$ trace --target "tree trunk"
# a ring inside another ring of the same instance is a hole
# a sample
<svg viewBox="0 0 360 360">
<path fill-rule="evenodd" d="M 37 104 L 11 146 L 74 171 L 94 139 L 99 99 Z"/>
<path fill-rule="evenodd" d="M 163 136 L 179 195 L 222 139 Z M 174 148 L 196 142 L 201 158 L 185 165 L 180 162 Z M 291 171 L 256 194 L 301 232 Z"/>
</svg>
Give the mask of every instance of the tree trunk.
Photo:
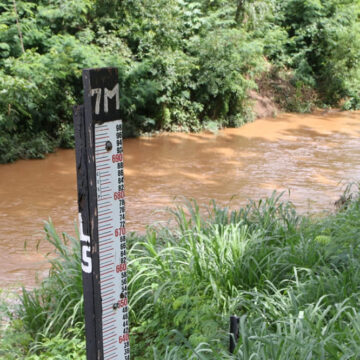
<svg viewBox="0 0 360 360">
<path fill-rule="evenodd" d="M 235 16 L 235 20 L 237 24 L 240 24 L 242 22 L 244 14 L 245 8 L 245 0 L 238 0 L 236 13 Z"/>
<path fill-rule="evenodd" d="M 21 28 L 17 11 L 16 2 L 16 0 L 13 0 L 14 11 L 15 13 L 16 20 L 18 31 L 18 33 L 20 41 L 21 48 L 23 53 L 25 53 L 25 51 L 24 46 L 22 33 Z"/>
</svg>

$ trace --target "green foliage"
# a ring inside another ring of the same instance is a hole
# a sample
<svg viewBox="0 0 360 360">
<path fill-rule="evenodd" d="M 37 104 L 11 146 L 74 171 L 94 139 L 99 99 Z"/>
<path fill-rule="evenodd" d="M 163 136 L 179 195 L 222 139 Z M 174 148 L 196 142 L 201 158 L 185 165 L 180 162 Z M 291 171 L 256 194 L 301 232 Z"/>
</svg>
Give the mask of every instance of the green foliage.
<svg viewBox="0 0 360 360">
<path fill-rule="evenodd" d="M 86 359 L 86 351 L 85 340 L 83 335 L 84 329 L 83 324 L 67 330 L 50 338 L 45 337 L 40 340 L 42 341 L 35 342 L 31 337 L 24 329 L 21 322 L 17 321 L 12 321 L 10 329 L 5 330 L 4 335 L 2 339 L 0 351 L 1 358 L 5 360 L 25 359 L 30 360 L 45 360 L 49 359 L 54 360 L 72 359 L 75 360 Z M 28 350 L 31 345 L 31 351 Z"/>
<path fill-rule="evenodd" d="M 80 328 L 78 325 L 78 327 L 67 329 L 64 334 L 60 333 L 54 337 L 41 339 L 43 340 L 38 343 L 33 347 L 32 352 L 38 352 L 38 354 L 32 354 L 27 357 L 28 360 L 61 360 L 65 359 L 70 360 L 86 360 L 86 347 L 85 340 L 83 335 L 84 331 L 83 324 Z"/>
<path fill-rule="evenodd" d="M 293 0 L 212 1 L 202 0 L 125 0 L 121 1 L 73 0 L 16 0 L 17 13 L 11 0 L 5 0 L 0 5 L 0 163 L 8 162 L 19 158 L 40 157 L 56 148 L 73 146 L 71 110 L 73 105 L 82 102 L 81 68 L 115 66 L 119 68 L 119 80 L 121 87 L 121 113 L 126 122 L 125 134 L 131 136 L 142 132 L 162 129 L 194 131 L 203 128 L 210 122 L 216 121 L 218 127 L 226 125 L 239 126 L 252 118 L 249 90 L 256 89 L 255 79 L 267 73 L 266 60 L 281 71 L 290 73 L 285 79 L 295 89 L 293 97 L 282 93 L 284 108 L 294 111 L 309 111 L 314 101 L 305 101 L 314 90 L 320 95 L 315 97 L 319 104 L 337 105 L 343 99 L 344 109 L 356 109 L 360 107 L 360 85 L 359 60 L 360 54 L 359 23 L 360 5 L 354 0 L 316 0 L 311 1 Z M 33 139 L 39 137 L 39 141 L 34 144 Z"/>
<path fill-rule="evenodd" d="M 180 208 L 174 212 L 178 225 L 176 229 L 149 230 L 146 238 L 132 246 L 129 256 L 134 260 L 129 263 L 133 337 L 145 342 L 145 347 L 134 353 L 141 358 L 151 358 L 150 352 L 143 354 L 146 344 L 156 344 L 156 352 L 174 359 L 196 357 L 210 359 L 231 358 L 226 352 L 228 316 L 234 312 L 241 316 L 241 336 L 234 359 L 248 359 L 256 357 L 263 359 L 304 359 L 310 354 L 317 358 L 352 358 L 358 349 L 357 313 L 359 289 L 358 274 L 360 270 L 358 260 L 359 202 L 358 198 L 340 213 L 316 220 L 299 216 L 291 204 L 281 202 L 279 196 L 274 196 L 264 201 L 252 202 L 245 208 L 235 212 L 213 207 L 207 220 L 201 218 L 197 205 L 189 203 L 187 210 Z M 177 329 L 182 336 L 169 335 L 169 329 Z M 151 338 L 148 343 L 144 340 L 144 333 Z M 196 349 L 201 349 L 206 352 L 197 354 Z M 158 329 L 168 329 L 164 332 Z"/>
<path fill-rule="evenodd" d="M 329 104 L 335 104 L 344 97 L 349 97 L 353 108 L 356 108 L 360 90 L 359 83 L 359 68 L 360 48 L 359 21 L 360 5 L 357 1 L 341 0 L 316 0 L 310 1 L 291 0 L 279 3 L 280 16 L 277 21 L 280 26 L 286 29 L 289 37 L 286 46 L 286 51 L 291 57 L 286 64 L 295 69 L 295 79 L 318 89 L 325 102 Z"/>
<path fill-rule="evenodd" d="M 239 114 L 245 115 L 249 90 L 255 87 L 254 78 L 261 70 L 261 63 L 262 45 L 260 41 L 251 39 L 245 32 L 235 29 L 229 29 L 227 30 L 218 30 L 207 34 L 205 38 L 198 38 L 193 41 L 192 47 L 193 51 L 198 53 L 198 59 L 197 89 L 195 97 L 203 106 L 204 110 L 204 115 L 212 119 L 229 119 Z"/>
</svg>

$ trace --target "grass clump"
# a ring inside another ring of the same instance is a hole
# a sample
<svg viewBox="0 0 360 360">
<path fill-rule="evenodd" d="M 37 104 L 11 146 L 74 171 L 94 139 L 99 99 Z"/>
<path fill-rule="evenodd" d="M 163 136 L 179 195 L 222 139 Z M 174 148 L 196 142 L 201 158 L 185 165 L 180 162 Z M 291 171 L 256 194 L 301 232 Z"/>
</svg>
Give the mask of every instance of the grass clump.
<svg viewBox="0 0 360 360">
<path fill-rule="evenodd" d="M 85 347 L 83 331 L 84 327 L 83 318 L 82 278 L 81 269 L 80 246 L 79 240 L 66 234 L 58 235 L 51 221 L 44 225 L 46 238 L 54 247 L 56 257 L 51 256 L 49 260 L 51 267 L 47 278 L 43 280 L 39 287 L 32 290 L 27 290 L 23 288 L 18 300 L 18 304 L 5 306 L 3 299 L 2 304 L 2 315 L 3 325 L 0 332 L 1 339 L 0 348 L 0 358 L 9 359 L 65 359 L 81 359 L 81 355 L 85 359 Z"/>
<path fill-rule="evenodd" d="M 267 199 L 249 203 L 238 211 L 221 208 L 212 203 L 207 216 L 202 216 L 196 203 L 189 201 L 185 207 L 179 207 L 171 212 L 178 223 L 173 227 L 150 227 L 145 235 L 132 234 L 129 238 L 129 283 L 131 326 L 131 357 L 138 359 L 353 359 L 360 353 L 360 315 L 359 310 L 360 276 L 360 204 L 359 197 L 355 196 L 338 212 L 319 218 L 298 215 L 292 203 L 282 201 L 281 196 L 275 193 Z M 3 330 L 0 355 L 5 354 L 9 360 L 15 351 L 11 346 L 11 334 L 18 334 L 22 341 L 22 357 L 30 359 L 57 358 L 68 359 L 85 357 L 84 352 L 79 245 L 76 240 L 66 236 L 61 240 L 51 224 L 46 224 L 47 237 L 57 248 L 59 258 L 52 260 L 52 270 L 39 289 L 23 293 L 21 306 L 10 312 L 7 328 Z M 240 315 L 240 339 L 234 355 L 227 354 L 229 318 L 232 314 Z"/>
<path fill-rule="evenodd" d="M 197 358 L 216 359 L 231 358 L 227 352 L 228 340 L 228 319 L 233 312 L 241 317 L 241 335 L 234 359 L 349 359 L 356 355 L 359 334 L 357 325 L 359 302 L 359 245 L 360 213 L 359 202 L 356 197 L 346 209 L 321 219 L 299 216 L 291 203 L 283 202 L 278 194 L 267 199 L 250 203 L 240 211 L 231 211 L 213 206 L 205 220 L 194 202 L 185 209 L 179 208 L 174 212 L 178 224 L 175 229 L 149 229 L 146 236 L 134 243 L 130 252 L 130 282 L 133 338 L 135 343 L 141 343 L 142 352 L 135 353 L 139 359 L 151 358 L 149 347 L 154 346 L 164 355 L 169 353 L 168 346 L 172 343 L 173 359 L 189 358 L 195 354 Z M 172 333 L 170 329 L 176 329 L 180 333 Z"/>
</svg>

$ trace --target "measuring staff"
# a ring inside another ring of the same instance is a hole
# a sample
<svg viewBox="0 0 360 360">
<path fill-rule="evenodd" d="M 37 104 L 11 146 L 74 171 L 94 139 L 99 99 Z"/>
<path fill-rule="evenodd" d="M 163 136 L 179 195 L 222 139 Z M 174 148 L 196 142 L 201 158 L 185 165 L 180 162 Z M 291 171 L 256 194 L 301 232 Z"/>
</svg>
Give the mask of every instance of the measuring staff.
<svg viewBox="0 0 360 360">
<path fill-rule="evenodd" d="M 126 246 L 124 170 L 123 155 L 123 125 L 120 116 L 118 73 L 117 68 L 83 69 L 84 105 L 74 107 L 74 118 L 76 149 L 79 218 L 79 228 L 81 245 L 86 341 L 87 360 L 130 360 L 128 305 Z"/>
</svg>

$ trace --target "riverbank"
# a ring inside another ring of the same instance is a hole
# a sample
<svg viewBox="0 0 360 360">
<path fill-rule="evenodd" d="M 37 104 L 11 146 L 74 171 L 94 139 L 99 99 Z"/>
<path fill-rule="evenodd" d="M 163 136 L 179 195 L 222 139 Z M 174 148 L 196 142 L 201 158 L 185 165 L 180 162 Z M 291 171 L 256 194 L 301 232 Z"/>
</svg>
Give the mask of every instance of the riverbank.
<svg viewBox="0 0 360 360">
<path fill-rule="evenodd" d="M 360 253 L 359 249 L 360 207 L 357 185 L 352 200 L 336 212 L 320 218 L 298 214 L 293 205 L 275 194 L 264 200 L 253 202 L 236 211 L 212 206 L 207 217 L 201 216 L 197 204 L 191 203 L 172 212 L 177 226 L 149 228 L 146 235 L 128 235 L 129 289 L 132 358 L 140 359 L 250 359 L 253 355 L 263 359 L 305 359 L 310 355 L 315 358 L 354 358 L 359 352 L 358 312 L 360 295 Z M 45 228 L 47 238 L 57 250 L 58 259 L 52 261 L 52 270 L 38 289 L 24 293 L 21 297 L 21 305 L 9 307 L 2 303 L 2 319 L 8 317 L 7 325 L 1 329 L 0 357 L 10 360 L 18 358 L 36 360 L 60 357 L 64 359 L 84 359 L 83 317 L 79 241 L 67 235 L 62 239 L 50 223 Z M 229 318 L 233 313 L 240 316 L 240 340 L 234 356 L 227 354 Z"/>
<path fill-rule="evenodd" d="M 135 136 L 143 132 L 180 129 L 194 131 L 209 127 L 237 127 L 252 119 L 252 100 L 248 93 L 257 93 L 258 99 L 264 102 L 264 93 L 289 112 L 309 112 L 313 106 L 330 107 L 342 106 L 347 110 L 360 108 L 359 35 L 360 4 L 354 0 L 346 1 L 330 0 L 307 2 L 297 0 L 217 1 L 170 1 L 166 0 L 140 1 L 101 1 L 78 0 L 73 7 L 70 0 L 59 10 L 58 4 L 47 1 L 18 0 L 14 3 L 0 5 L 0 49 L 0 163 L 6 163 L 21 158 L 40 158 L 59 146 L 65 148 L 73 146 L 72 107 L 83 102 L 81 71 L 87 68 L 115 67 L 119 69 L 118 76 L 120 97 L 119 106 L 120 116 L 127 122 L 123 132 Z"/>
</svg>

